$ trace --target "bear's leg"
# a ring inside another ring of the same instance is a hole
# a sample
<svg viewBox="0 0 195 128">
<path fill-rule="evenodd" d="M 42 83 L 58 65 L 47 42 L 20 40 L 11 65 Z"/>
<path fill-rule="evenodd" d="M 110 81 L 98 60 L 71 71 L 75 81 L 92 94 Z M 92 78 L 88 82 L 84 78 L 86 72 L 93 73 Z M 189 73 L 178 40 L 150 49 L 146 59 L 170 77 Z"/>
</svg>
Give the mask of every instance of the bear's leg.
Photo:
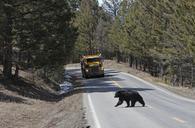
<svg viewBox="0 0 195 128">
<path fill-rule="evenodd" d="M 142 97 L 140 100 L 139 98 L 139 103 L 141 103 L 144 108 L 145 105 L 145 103 Z"/>
<path fill-rule="evenodd" d="M 123 102 L 123 100 L 119 100 L 117 104 L 114 106 L 116 107 L 122 104 Z"/>
<path fill-rule="evenodd" d="M 134 107 L 136 102 L 136 100 L 131 100 L 131 107 Z"/>
<path fill-rule="evenodd" d="M 129 100 L 126 100 L 127 106 L 125 107 L 129 107 L 130 105 L 129 101 L 130 102 Z"/>
</svg>

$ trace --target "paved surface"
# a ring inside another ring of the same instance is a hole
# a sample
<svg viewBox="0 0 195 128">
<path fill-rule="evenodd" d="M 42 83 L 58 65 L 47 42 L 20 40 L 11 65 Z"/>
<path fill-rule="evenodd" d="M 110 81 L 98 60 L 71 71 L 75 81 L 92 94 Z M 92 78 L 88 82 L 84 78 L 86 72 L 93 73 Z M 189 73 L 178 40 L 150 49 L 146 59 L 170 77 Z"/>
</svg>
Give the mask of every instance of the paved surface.
<svg viewBox="0 0 195 128">
<path fill-rule="evenodd" d="M 149 83 L 127 74 L 126 73 L 118 72 L 111 70 L 106 70 L 106 74 L 104 78 L 93 78 L 85 80 L 84 81 L 85 86 L 87 93 L 84 94 L 84 105 L 86 109 L 86 116 L 89 124 L 93 128 L 195 128 L 195 101 L 181 97 Z M 114 98 L 114 92 L 121 88 L 125 88 L 139 91 L 139 92 L 143 97 L 147 106 L 141 108 L 141 104 L 137 103 L 135 107 L 130 107 L 126 108 L 126 103 L 123 103 L 121 106 L 115 107 L 114 106 L 119 100 Z M 80 75 L 80 71 L 75 69 L 72 73 L 76 73 Z"/>
</svg>

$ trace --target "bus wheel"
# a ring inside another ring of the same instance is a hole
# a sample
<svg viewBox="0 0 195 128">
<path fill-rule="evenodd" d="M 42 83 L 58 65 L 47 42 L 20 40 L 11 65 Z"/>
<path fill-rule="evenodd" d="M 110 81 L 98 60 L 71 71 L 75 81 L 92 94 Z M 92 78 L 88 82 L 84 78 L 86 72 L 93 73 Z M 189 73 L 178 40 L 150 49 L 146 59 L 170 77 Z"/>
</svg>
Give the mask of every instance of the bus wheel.
<svg viewBox="0 0 195 128">
<path fill-rule="evenodd" d="M 83 79 L 84 78 L 86 78 L 86 75 L 84 71 L 82 74 Z"/>
<path fill-rule="evenodd" d="M 87 79 L 90 77 L 87 75 L 84 77 Z"/>
</svg>

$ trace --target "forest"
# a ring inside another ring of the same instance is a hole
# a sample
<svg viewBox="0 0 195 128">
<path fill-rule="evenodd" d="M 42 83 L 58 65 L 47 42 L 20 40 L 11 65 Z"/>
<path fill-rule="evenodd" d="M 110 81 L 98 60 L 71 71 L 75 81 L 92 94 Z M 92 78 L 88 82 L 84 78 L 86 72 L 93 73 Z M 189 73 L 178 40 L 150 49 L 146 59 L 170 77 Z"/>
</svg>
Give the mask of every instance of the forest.
<svg viewBox="0 0 195 128">
<path fill-rule="evenodd" d="M 68 63 L 79 62 L 79 56 L 84 52 L 91 50 L 97 50 L 101 51 L 105 59 L 115 59 L 118 63 L 123 62 L 129 63 L 130 67 L 150 73 L 152 76 L 160 78 L 174 86 L 185 86 L 183 85 L 195 86 L 195 10 L 195 1 L 191 0 L 117 0 L 103 0 L 103 4 L 99 5 L 98 1 L 92 0 L 43 0 L 39 1 L 35 0 L 21 0 L 16 2 L 15 0 L 0 0 L 0 62 L 3 66 L 3 74 L 4 78 L 9 79 L 13 77 L 17 77 L 17 70 L 12 74 L 12 66 L 16 69 L 30 69 L 34 71 L 40 71 L 44 77 L 49 77 L 56 73 L 59 74 L 64 65 Z"/>
</svg>

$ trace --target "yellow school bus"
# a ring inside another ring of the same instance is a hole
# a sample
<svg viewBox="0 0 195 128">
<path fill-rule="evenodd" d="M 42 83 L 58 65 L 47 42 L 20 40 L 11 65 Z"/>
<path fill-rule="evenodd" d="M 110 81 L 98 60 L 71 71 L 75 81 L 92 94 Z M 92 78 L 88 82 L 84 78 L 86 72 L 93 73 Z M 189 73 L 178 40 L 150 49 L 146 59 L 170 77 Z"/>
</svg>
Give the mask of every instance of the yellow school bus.
<svg viewBox="0 0 195 128">
<path fill-rule="evenodd" d="M 99 77 L 99 76 L 103 77 L 104 75 L 103 59 L 104 58 L 100 55 L 102 54 L 97 54 L 95 55 L 85 55 L 81 57 L 81 67 L 82 75 L 84 78 L 95 77 Z"/>
</svg>

